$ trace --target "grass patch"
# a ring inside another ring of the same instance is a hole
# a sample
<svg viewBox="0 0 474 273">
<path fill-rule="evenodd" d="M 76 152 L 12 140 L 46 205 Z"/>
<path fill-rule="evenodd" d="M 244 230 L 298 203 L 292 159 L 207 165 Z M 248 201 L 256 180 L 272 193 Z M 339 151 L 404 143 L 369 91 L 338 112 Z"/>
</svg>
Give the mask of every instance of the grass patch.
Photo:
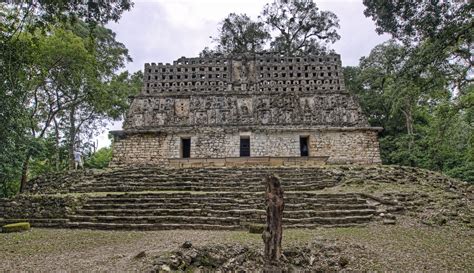
<svg viewBox="0 0 474 273">
<path fill-rule="evenodd" d="M 348 245 L 349 253 L 345 253 L 350 262 L 351 269 L 358 271 L 428 271 L 457 271 L 474 272 L 474 243 L 471 229 L 460 226 L 432 227 L 415 227 L 374 225 L 366 227 L 302 229 L 284 229 L 282 247 L 305 246 L 318 238 L 333 240 L 340 244 Z M 70 269 L 80 268 L 75 259 L 79 252 L 84 257 L 95 257 L 97 248 L 108 250 L 100 253 L 104 256 L 101 262 L 104 270 L 114 268 L 118 258 L 125 266 L 132 261 L 118 257 L 116 252 L 135 254 L 144 249 L 164 252 L 178 248 L 185 241 L 191 241 L 193 245 L 216 244 L 231 244 L 238 243 L 263 249 L 263 242 L 260 234 L 251 234 L 246 231 L 157 231 L 141 232 L 119 231 L 66 230 L 58 229 L 33 229 L 24 233 L 0 234 L 0 264 L 9 262 L 12 258 L 29 263 L 40 271 L 47 265 L 46 261 L 62 257 L 61 264 Z M 43 267 L 35 267 L 43 263 Z"/>
<path fill-rule="evenodd" d="M 52 254 L 67 251 L 86 251 L 105 244 L 109 245 L 124 244 L 137 240 L 146 235 L 142 232 L 110 231 L 78 230 L 54 229 L 34 229 L 28 232 L 4 234 L 0 234 L 0 253 L 14 253 L 18 255 L 31 256 L 29 255 L 49 253 Z"/>
</svg>

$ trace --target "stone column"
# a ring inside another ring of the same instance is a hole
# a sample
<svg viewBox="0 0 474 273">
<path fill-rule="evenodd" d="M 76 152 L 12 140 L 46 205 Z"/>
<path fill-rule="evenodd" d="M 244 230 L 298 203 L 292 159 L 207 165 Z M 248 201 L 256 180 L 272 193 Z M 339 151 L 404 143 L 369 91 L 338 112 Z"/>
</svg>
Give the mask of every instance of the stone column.
<svg viewBox="0 0 474 273">
<path fill-rule="evenodd" d="M 265 230 L 262 235 L 265 246 L 264 251 L 264 257 L 267 265 L 274 265 L 278 263 L 281 255 L 282 225 L 283 211 L 284 207 L 283 190 L 281 187 L 279 178 L 274 175 L 269 175 L 264 181 L 266 188 L 265 196 L 266 202 L 266 213 L 267 217 Z"/>
</svg>

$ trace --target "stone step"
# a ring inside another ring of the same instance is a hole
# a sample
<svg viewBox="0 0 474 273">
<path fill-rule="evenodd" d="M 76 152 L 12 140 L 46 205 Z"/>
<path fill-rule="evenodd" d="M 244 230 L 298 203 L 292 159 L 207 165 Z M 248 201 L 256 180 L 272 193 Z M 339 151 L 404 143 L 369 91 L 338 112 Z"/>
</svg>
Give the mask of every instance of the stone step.
<svg viewBox="0 0 474 273">
<path fill-rule="evenodd" d="M 213 217 L 179 216 L 90 216 L 77 215 L 73 216 L 70 216 L 70 222 L 66 226 L 75 227 L 71 223 L 111 224 L 123 225 L 127 224 L 138 225 L 154 225 L 161 226 L 166 225 L 183 228 L 193 226 L 207 225 L 210 226 L 230 226 L 235 227 L 242 226 L 241 223 L 246 223 L 250 222 L 264 224 L 265 220 L 265 217 L 247 218 L 241 219 L 234 217 Z M 299 225 L 341 225 L 364 224 L 370 222 L 374 216 L 370 215 L 362 215 L 360 216 L 321 217 L 295 218 L 283 218 L 283 224 L 286 225 L 295 227 Z"/>
<path fill-rule="evenodd" d="M 77 212 L 78 215 L 89 216 L 191 216 L 224 217 L 240 217 L 265 216 L 266 214 L 265 209 L 242 209 L 220 210 L 189 208 L 191 209 L 105 209 L 99 210 L 79 209 Z M 376 213 L 376 209 L 361 209 L 359 210 L 311 210 L 289 211 L 284 211 L 284 217 L 293 218 L 324 217 L 349 216 L 372 215 Z"/>
<path fill-rule="evenodd" d="M 89 204 L 106 203 L 168 203 L 182 203 L 186 202 L 195 203 L 225 203 L 238 202 L 239 199 L 228 197 L 220 197 L 222 198 L 205 196 L 201 197 L 197 196 L 190 196 L 174 197 L 176 196 L 168 197 L 155 197 L 151 196 L 147 197 L 113 197 L 98 197 L 90 198 L 88 201 Z"/>
<path fill-rule="evenodd" d="M 136 203 L 88 203 L 82 206 L 83 209 L 92 210 L 115 209 L 206 209 L 221 210 L 244 209 L 265 209 L 265 203 L 257 204 L 235 203 L 142 203 L 138 202 Z M 321 211 L 322 210 L 343 210 L 374 209 L 374 206 L 365 203 L 359 204 L 341 203 L 337 204 L 319 203 L 304 203 L 302 204 L 285 204 L 285 210 L 288 211 L 315 210 Z"/>
<path fill-rule="evenodd" d="M 113 181 L 113 182 L 80 184 L 75 186 L 75 189 L 78 190 L 97 187 L 98 188 L 140 188 L 144 187 L 153 188 L 159 187 L 160 188 L 215 188 L 217 187 L 222 188 L 222 187 L 235 189 L 246 188 L 251 188 L 258 189 L 263 191 L 265 186 L 260 183 L 229 183 L 231 182 L 223 183 L 225 182 L 219 183 L 207 181 L 197 183 L 199 182 L 186 182 L 166 183 L 142 181 L 138 182 L 119 182 Z M 334 185 L 331 183 L 326 183 L 318 181 L 311 181 L 297 182 L 291 181 L 287 185 L 283 184 L 283 187 L 287 190 L 293 189 L 320 188 L 328 187 Z"/>
<path fill-rule="evenodd" d="M 297 168 L 293 167 L 289 168 L 246 168 L 242 167 L 236 168 L 214 168 L 207 167 L 203 168 L 192 168 L 170 169 L 151 168 L 147 169 L 142 168 L 137 170 L 127 169 L 115 170 L 94 175 L 94 177 L 106 177 L 127 176 L 131 177 L 154 176 L 164 176 L 169 175 L 190 177 L 194 176 L 217 177 L 223 174 L 231 174 L 237 176 L 249 173 L 257 175 L 276 174 L 282 177 L 295 177 L 309 175 L 323 177 L 327 177 L 330 175 L 319 168 Z"/>
<path fill-rule="evenodd" d="M 170 191 L 168 192 L 128 192 L 113 194 L 107 194 L 106 197 L 109 198 L 172 198 L 195 197 L 228 198 L 240 198 L 257 197 L 261 198 L 265 194 L 262 192 L 209 192 L 202 193 L 181 191 L 177 192 Z M 297 192 L 285 191 L 285 198 L 350 198 L 359 197 L 362 195 L 355 193 L 329 193 L 325 194 L 323 193 L 301 192 Z M 103 197 L 91 197 L 91 199 L 98 198 L 105 198 Z"/>
<path fill-rule="evenodd" d="M 93 176 L 96 181 L 120 178 L 124 180 L 130 180 L 146 178 L 148 180 L 159 180 L 164 181 L 168 180 L 185 181 L 208 180 L 214 180 L 222 178 L 224 176 L 232 178 L 242 178 L 243 181 L 256 181 L 260 182 L 263 180 L 263 176 L 267 175 L 267 173 L 262 173 L 258 174 L 251 172 L 242 173 L 238 174 L 233 172 L 229 172 L 225 173 L 214 173 L 192 174 L 178 174 L 174 173 L 162 174 L 147 174 L 125 175 L 121 174 L 107 175 Z M 309 178 L 322 178 L 333 181 L 334 179 L 329 176 L 322 176 L 315 173 L 290 174 L 284 173 L 276 174 L 282 179 L 288 179 L 303 180 Z M 248 174 L 251 173 L 255 175 L 249 176 Z"/>
<path fill-rule="evenodd" d="M 68 228 L 83 228 L 90 229 L 113 230 L 171 230 L 176 229 L 199 230 L 238 230 L 243 228 L 237 225 L 227 225 L 205 224 L 187 224 L 183 223 L 179 224 L 157 223 L 150 224 L 130 223 L 107 223 L 85 222 L 69 222 L 67 225 Z"/>
<path fill-rule="evenodd" d="M 8 224 L 22 222 L 29 222 L 32 227 L 62 227 L 66 226 L 66 225 L 69 220 L 70 219 L 64 218 L 42 218 L 20 219 L 6 219 L 0 218 L 0 226 L 2 226 Z"/>
<path fill-rule="evenodd" d="M 263 181 L 262 177 L 251 178 L 245 177 L 236 177 L 228 175 L 223 175 L 215 177 L 193 177 L 187 178 L 168 175 L 170 176 L 158 177 L 146 177 L 148 176 L 130 178 L 126 178 L 119 176 L 107 178 L 101 178 L 92 180 L 87 183 L 83 183 L 84 185 L 88 184 L 104 184 L 108 183 L 115 184 L 123 183 L 134 184 L 141 184 L 145 183 L 152 184 L 181 184 L 179 183 L 190 184 L 210 183 L 219 184 L 233 184 L 240 185 L 245 184 L 258 185 L 262 185 Z M 319 177 L 308 176 L 306 177 L 293 177 L 281 178 L 281 180 L 284 185 L 288 185 L 310 183 L 315 183 L 330 184 L 336 181 L 332 179 L 323 179 Z"/>
<path fill-rule="evenodd" d="M 239 225 L 240 219 L 236 217 L 215 217 L 193 216 L 179 216 L 175 215 L 159 216 L 99 216 L 74 215 L 70 215 L 69 218 L 71 222 L 86 222 L 109 223 L 129 223 L 142 224 L 155 223 L 162 224 L 166 223 L 175 224 L 193 224 L 226 225 Z"/>
<path fill-rule="evenodd" d="M 228 192 L 237 191 L 246 191 L 251 192 L 262 191 L 265 189 L 261 186 L 257 186 L 253 187 L 248 185 L 244 186 L 241 185 L 230 187 L 226 185 L 218 186 L 211 186 L 203 184 L 203 185 L 169 186 L 165 186 L 158 184 L 149 185 L 129 186 L 126 183 L 119 186 L 94 185 L 82 186 L 77 186 L 71 189 L 71 192 L 111 192 L 144 191 L 175 191 L 179 190 L 184 191 L 196 191 L 213 192 L 230 191 Z M 313 184 L 308 184 L 299 186 L 297 185 L 286 186 L 284 190 L 293 191 L 303 191 L 320 190 L 333 185 L 328 185 L 315 183 Z"/>
<path fill-rule="evenodd" d="M 336 225 L 342 224 L 363 223 L 367 223 L 371 221 L 374 215 L 361 215 L 359 216 L 354 216 L 332 217 L 319 217 L 297 218 L 284 218 L 283 220 L 285 224 L 295 225 L 304 224 L 313 224 Z"/>
<path fill-rule="evenodd" d="M 356 223 L 336 224 L 320 224 L 314 223 L 316 224 L 283 224 L 283 228 L 286 229 L 314 229 L 323 227 L 326 228 L 335 228 L 354 227 L 366 227 L 368 223 Z"/>
<path fill-rule="evenodd" d="M 246 197 L 245 196 L 225 197 L 218 198 L 205 195 L 187 196 L 177 197 L 173 196 L 167 197 L 152 197 L 154 196 L 146 197 L 114 197 L 110 196 L 104 197 L 95 197 L 88 200 L 88 204 L 107 203 L 163 203 L 167 204 L 172 203 L 187 203 L 185 202 L 194 203 L 234 203 L 257 204 L 263 204 L 264 200 L 260 193 L 259 195 Z M 294 197 L 288 197 L 284 199 L 286 204 L 316 203 L 317 204 L 338 204 L 342 203 L 359 204 L 367 203 L 364 199 L 353 197 L 326 197 L 318 198 L 302 197 L 298 198 Z"/>
</svg>

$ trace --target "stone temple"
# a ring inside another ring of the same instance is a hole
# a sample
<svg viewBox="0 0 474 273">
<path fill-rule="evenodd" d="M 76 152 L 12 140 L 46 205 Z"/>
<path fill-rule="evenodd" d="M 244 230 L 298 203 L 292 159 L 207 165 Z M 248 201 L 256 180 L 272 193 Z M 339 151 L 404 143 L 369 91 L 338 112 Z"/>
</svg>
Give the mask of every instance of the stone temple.
<svg viewBox="0 0 474 273">
<path fill-rule="evenodd" d="M 285 206 L 282 219 L 284 228 L 308 228 L 362 226 L 377 221 L 387 224 L 395 224 L 396 215 L 409 210 L 414 213 L 422 213 L 419 206 L 413 206 L 414 201 L 425 198 L 417 192 L 393 192 L 391 187 L 377 187 L 378 183 L 400 185 L 410 183 L 414 185 L 445 185 L 451 196 L 454 182 L 448 178 L 425 171 L 408 167 L 373 165 L 380 162 L 377 134 L 381 128 L 370 128 L 357 102 L 344 87 L 340 57 L 336 55 L 297 57 L 283 57 L 274 53 L 210 58 L 180 58 L 172 64 L 145 64 L 144 85 L 140 94 L 134 97 L 123 130 L 112 132 L 114 136 L 112 168 L 100 171 L 71 172 L 41 176 L 27 183 L 26 193 L 11 199 L 0 199 L 0 225 L 28 221 L 35 227 L 58 227 L 115 230 L 156 230 L 179 229 L 241 230 L 265 224 L 267 218 L 264 198 L 265 186 L 261 181 L 271 175 L 279 177 L 284 193 Z M 386 192 L 358 192 L 355 181 L 364 181 L 360 190 L 365 191 L 368 184 Z M 343 165 L 347 163 L 364 164 L 355 166 Z M 433 205 L 425 199 L 424 204 Z"/>
<path fill-rule="evenodd" d="M 240 163 L 270 165 L 311 165 L 323 162 L 338 164 L 352 163 L 365 164 L 381 163 L 377 135 L 382 128 L 370 127 L 357 101 L 345 88 L 340 56 L 336 54 L 319 56 L 289 57 L 269 53 L 248 55 L 233 55 L 210 58 L 188 58 L 182 57 L 170 64 L 154 63 L 144 65 L 144 85 L 140 94 L 134 97 L 124 124 L 124 131 L 112 131 L 115 140 L 113 146 L 113 166 L 148 165 L 179 167 L 192 166 L 226 166 Z"/>
</svg>

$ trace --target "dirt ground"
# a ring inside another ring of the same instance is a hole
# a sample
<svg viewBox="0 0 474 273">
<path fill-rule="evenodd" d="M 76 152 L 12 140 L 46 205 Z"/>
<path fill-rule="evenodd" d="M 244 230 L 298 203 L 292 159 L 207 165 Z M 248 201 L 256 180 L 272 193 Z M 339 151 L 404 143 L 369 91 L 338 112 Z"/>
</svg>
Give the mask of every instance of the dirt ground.
<svg viewBox="0 0 474 273">
<path fill-rule="evenodd" d="M 260 249 L 262 245 L 260 236 L 243 231 L 203 231 L 185 230 L 163 231 L 101 231 L 34 228 L 30 231 L 22 233 L 0 234 L 0 271 L 15 272 L 22 271 L 39 272 L 54 272 L 111 271 L 115 272 L 134 271 L 149 271 L 156 257 L 179 248 L 186 240 L 197 246 L 215 244 L 237 243 Z M 471 228 L 460 226 L 448 226 L 438 227 L 399 225 L 394 226 L 373 225 L 362 228 L 325 228 L 310 230 L 284 230 L 283 248 L 287 246 L 304 245 L 316 238 L 330 239 L 345 244 L 356 246 L 354 252 L 348 254 L 350 270 L 441 271 L 457 271 L 474 272 L 474 232 Z M 142 255 L 136 256 L 143 251 Z"/>
</svg>

